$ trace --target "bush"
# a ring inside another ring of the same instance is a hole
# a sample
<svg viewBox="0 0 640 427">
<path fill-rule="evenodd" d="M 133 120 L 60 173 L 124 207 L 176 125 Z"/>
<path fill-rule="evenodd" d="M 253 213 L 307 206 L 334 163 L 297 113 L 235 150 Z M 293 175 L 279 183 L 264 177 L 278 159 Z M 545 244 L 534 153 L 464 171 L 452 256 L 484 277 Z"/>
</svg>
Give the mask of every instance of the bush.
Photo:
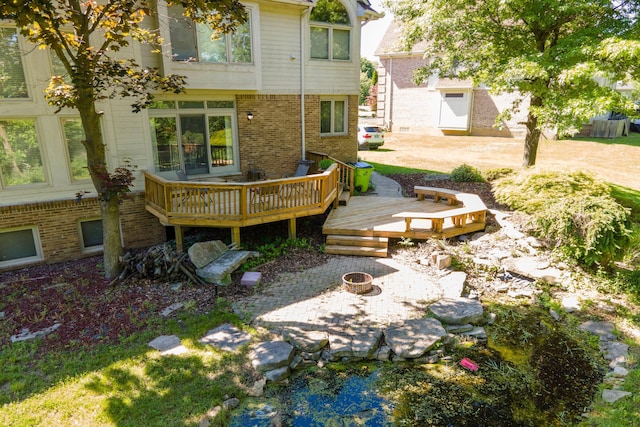
<svg viewBox="0 0 640 427">
<path fill-rule="evenodd" d="M 630 232 L 629 225 L 629 212 L 611 197 L 609 186 L 586 173 L 562 173 L 558 172 L 524 173 L 504 178 L 494 183 L 496 200 L 513 208 L 530 214 L 534 234 L 550 239 L 556 247 L 568 256 L 588 266 L 597 264 L 607 267 L 622 254 L 624 248 L 629 242 Z"/>
<path fill-rule="evenodd" d="M 461 165 L 451 171 L 450 177 L 451 181 L 456 182 L 485 182 L 481 172 L 476 168 L 466 164 Z"/>
<path fill-rule="evenodd" d="M 484 172 L 484 177 L 486 180 L 491 182 L 497 180 L 497 179 L 505 177 L 513 173 L 515 171 L 511 168 L 498 168 L 494 169 L 490 169 Z"/>
</svg>

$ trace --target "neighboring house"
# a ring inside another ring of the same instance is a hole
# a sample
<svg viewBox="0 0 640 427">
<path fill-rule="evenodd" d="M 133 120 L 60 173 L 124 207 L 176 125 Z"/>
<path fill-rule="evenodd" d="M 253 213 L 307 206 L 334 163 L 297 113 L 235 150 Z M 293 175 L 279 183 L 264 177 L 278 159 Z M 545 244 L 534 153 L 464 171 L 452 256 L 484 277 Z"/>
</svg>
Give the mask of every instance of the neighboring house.
<svg viewBox="0 0 640 427">
<path fill-rule="evenodd" d="M 451 79 L 443 79 L 433 76 L 423 83 L 416 85 L 413 81 L 413 73 L 415 69 L 427 65 L 429 59 L 424 57 L 425 42 L 416 44 L 410 52 L 402 51 L 399 47 L 400 30 L 397 23 L 391 22 L 375 53 L 379 58 L 377 112 L 378 123 L 391 131 L 398 132 L 423 133 L 429 135 L 463 134 L 501 136 L 524 136 L 526 130 L 523 123 L 526 119 L 526 111 L 513 116 L 508 122 L 502 123 L 500 127 L 495 127 L 495 120 L 498 114 L 510 106 L 515 97 L 509 94 L 493 95 L 484 87 L 474 87 L 470 81 Z"/>
<path fill-rule="evenodd" d="M 133 195 L 122 204 L 121 226 L 125 248 L 143 247 L 167 239 L 165 229 L 145 208 L 141 170 L 153 171 L 168 179 L 177 179 L 175 171 L 182 168 L 190 178 L 223 177 L 245 181 L 251 170 L 259 168 L 271 177 L 293 173 L 307 150 L 322 152 L 344 161 L 357 160 L 356 133 L 360 67 L 360 22 L 379 17 L 366 0 L 273 0 L 243 2 L 249 13 L 248 23 L 225 37 L 212 41 L 207 29 L 184 18 L 179 8 L 170 8 L 161 0 L 156 3 L 158 20 L 150 25 L 158 28 L 166 44 L 163 54 L 154 53 L 150 47 L 134 44 L 124 56 L 137 58 L 140 63 L 187 77 L 186 93 L 160 95 L 151 109 L 132 114 L 129 99 L 102 102 L 103 124 L 110 169 L 125 165 L 127 160 L 138 167 Z M 0 270 L 31 263 L 61 261 L 101 251 L 102 237 L 100 211 L 85 165 L 86 157 L 80 141 L 84 135 L 76 112 L 65 110 L 58 114 L 43 98 L 43 91 L 59 64 L 47 50 L 34 49 L 12 26 L 0 23 Z"/>
</svg>

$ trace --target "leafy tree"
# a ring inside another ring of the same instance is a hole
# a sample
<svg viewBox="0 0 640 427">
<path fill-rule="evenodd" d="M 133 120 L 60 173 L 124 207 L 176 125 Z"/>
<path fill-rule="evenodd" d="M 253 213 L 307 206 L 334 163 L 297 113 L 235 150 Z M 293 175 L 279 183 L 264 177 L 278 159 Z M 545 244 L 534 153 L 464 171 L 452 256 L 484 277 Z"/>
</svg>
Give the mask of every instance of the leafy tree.
<svg viewBox="0 0 640 427">
<path fill-rule="evenodd" d="M 370 96 L 371 88 L 375 86 L 378 80 L 378 75 L 375 64 L 367 58 L 361 57 L 360 62 L 360 68 L 361 72 L 360 77 L 360 86 L 359 105 L 365 105 L 367 102 L 367 98 Z"/>
<path fill-rule="evenodd" d="M 631 112 L 633 105 L 605 83 L 637 77 L 640 73 L 640 28 L 638 24 L 639 0 L 434 0 L 417 2 L 410 0 L 387 1 L 386 5 L 402 25 L 405 49 L 422 40 L 430 41 L 425 56 L 431 58 L 429 65 L 417 71 L 415 77 L 418 82 L 435 73 L 443 77 L 472 78 L 475 84 L 485 84 L 495 92 L 515 93 L 517 100 L 498 120 L 507 118 L 528 102 L 523 166 L 534 166 L 542 128 L 556 128 L 559 134 L 568 133 L 595 115 L 607 111 Z"/>
<path fill-rule="evenodd" d="M 158 91 L 180 92 L 185 82 L 183 76 L 163 75 L 159 70 L 140 66 L 135 59 L 125 59 L 117 53 L 134 42 L 147 43 L 157 46 L 161 43 L 156 31 L 151 31 L 143 25 L 143 20 L 156 12 L 146 2 L 131 0 L 13 0 L 0 2 L 0 19 L 13 20 L 22 35 L 35 44 L 49 49 L 62 64 L 68 76 L 53 76 L 45 95 L 49 103 L 61 109 L 72 108 L 78 111 L 85 137 L 82 142 L 87 152 L 87 166 L 100 201 L 103 226 L 104 267 L 107 278 L 116 277 L 121 268 L 119 260 L 122 252 L 119 224 L 119 203 L 129 189 L 133 177 L 130 170 L 121 167 L 109 172 L 106 164 L 105 141 L 100 125 L 101 112 L 96 108 L 96 102 L 121 97 L 131 97 L 133 111 L 137 112 L 149 105 Z M 204 23 L 215 29 L 214 33 L 228 33 L 246 21 L 246 12 L 238 0 L 168 0 L 167 5 L 183 5 L 186 16 L 197 22 Z"/>
</svg>

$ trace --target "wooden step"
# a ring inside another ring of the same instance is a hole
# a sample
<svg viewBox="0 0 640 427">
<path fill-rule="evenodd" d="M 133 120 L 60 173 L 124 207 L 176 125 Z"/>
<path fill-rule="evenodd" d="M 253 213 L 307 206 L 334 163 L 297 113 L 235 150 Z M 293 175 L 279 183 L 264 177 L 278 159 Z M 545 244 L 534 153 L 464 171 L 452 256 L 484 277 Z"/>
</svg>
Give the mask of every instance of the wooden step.
<svg viewBox="0 0 640 427">
<path fill-rule="evenodd" d="M 388 244 L 388 238 L 384 237 L 353 236 L 349 235 L 328 235 L 326 238 L 326 245 L 353 246 L 369 247 L 380 248 L 387 248 Z"/>
<path fill-rule="evenodd" d="M 351 196 L 349 191 L 347 189 L 340 194 L 339 201 L 339 205 L 341 205 L 346 206 Z"/>
<path fill-rule="evenodd" d="M 349 255 L 361 256 L 378 257 L 387 257 L 387 247 L 379 248 L 359 246 L 341 245 L 325 245 L 324 252 L 328 254 Z"/>
</svg>

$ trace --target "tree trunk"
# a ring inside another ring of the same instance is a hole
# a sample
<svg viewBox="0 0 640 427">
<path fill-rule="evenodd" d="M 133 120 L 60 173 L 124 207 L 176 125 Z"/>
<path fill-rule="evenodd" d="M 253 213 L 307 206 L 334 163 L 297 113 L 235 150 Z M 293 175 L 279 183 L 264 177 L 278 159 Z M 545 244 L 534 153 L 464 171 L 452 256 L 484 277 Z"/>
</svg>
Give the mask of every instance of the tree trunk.
<svg viewBox="0 0 640 427">
<path fill-rule="evenodd" d="M 106 278 L 111 279 L 116 277 L 120 274 L 121 268 L 121 258 L 123 254 L 123 250 L 121 241 L 119 203 L 119 198 L 114 197 L 109 200 L 100 200 L 103 229 L 103 264 Z"/>
<path fill-rule="evenodd" d="M 118 276 L 121 270 L 121 264 L 120 260 L 123 254 L 121 239 L 119 212 L 119 206 L 122 194 L 105 194 L 104 189 L 109 187 L 110 173 L 107 168 L 105 145 L 100 122 L 100 114 L 96 111 L 92 88 L 86 88 L 79 91 L 77 105 L 86 139 L 82 141 L 87 153 L 87 160 L 89 172 L 100 201 L 103 230 L 103 265 L 106 279 L 112 279 Z"/>
<path fill-rule="evenodd" d="M 523 167 L 527 167 L 534 166 L 536 162 L 537 152 L 541 134 L 541 130 L 538 127 L 538 121 L 534 111 L 531 110 L 542 105 L 542 100 L 536 96 L 531 97 L 529 112 L 527 118 L 526 126 L 527 130 L 524 143 Z"/>
</svg>

